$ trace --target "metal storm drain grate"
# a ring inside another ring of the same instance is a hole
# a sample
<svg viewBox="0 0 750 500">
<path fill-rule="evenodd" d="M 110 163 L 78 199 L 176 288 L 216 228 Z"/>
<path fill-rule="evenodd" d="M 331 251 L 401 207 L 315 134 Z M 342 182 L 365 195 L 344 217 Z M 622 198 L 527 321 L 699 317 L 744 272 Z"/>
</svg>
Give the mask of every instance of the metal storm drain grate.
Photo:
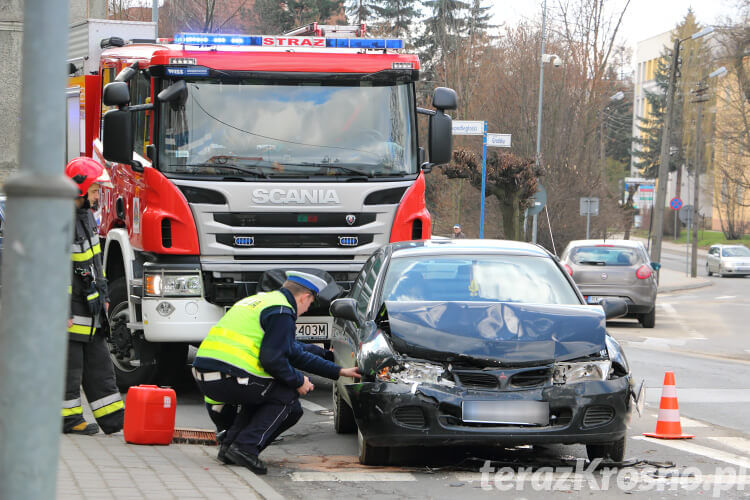
<svg viewBox="0 0 750 500">
<path fill-rule="evenodd" d="M 201 429 L 175 428 L 173 436 L 172 443 L 196 444 L 209 445 L 217 445 L 215 432 Z"/>
</svg>

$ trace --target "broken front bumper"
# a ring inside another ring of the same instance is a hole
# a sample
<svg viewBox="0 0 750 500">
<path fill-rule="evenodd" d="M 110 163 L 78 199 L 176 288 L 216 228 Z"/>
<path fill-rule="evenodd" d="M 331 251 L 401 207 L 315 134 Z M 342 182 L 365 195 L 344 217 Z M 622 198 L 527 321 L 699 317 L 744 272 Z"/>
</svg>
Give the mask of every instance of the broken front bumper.
<svg viewBox="0 0 750 500">
<path fill-rule="evenodd" d="M 525 444 L 590 444 L 616 441 L 625 435 L 631 412 L 630 375 L 606 381 L 591 381 L 562 385 L 552 385 L 527 390 L 487 391 L 427 384 L 410 385 L 391 382 L 364 382 L 346 386 L 358 426 L 369 445 L 376 446 L 441 446 L 445 445 L 510 446 Z M 469 423 L 462 420 L 462 401 L 515 401 L 546 401 L 549 405 L 549 425 L 531 426 Z"/>
</svg>

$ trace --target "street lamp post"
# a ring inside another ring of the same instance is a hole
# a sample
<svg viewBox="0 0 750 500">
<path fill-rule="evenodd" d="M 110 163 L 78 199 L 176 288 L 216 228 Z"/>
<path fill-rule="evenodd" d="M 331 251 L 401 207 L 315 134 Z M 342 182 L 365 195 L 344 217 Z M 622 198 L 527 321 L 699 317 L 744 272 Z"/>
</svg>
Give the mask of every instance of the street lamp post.
<svg viewBox="0 0 750 500">
<path fill-rule="evenodd" d="M 691 277 L 697 277 L 697 259 L 698 237 L 697 217 L 700 212 L 699 207 L 700 179 L 702 156 L 702 141 L 701 132 L 702 110 L 702 103 L 710 100 L 706 94 L 708 90 L 707 80 L 711 78 L 722 76 L 727 73 L 726 68 L 722 66 L 699 81 L 694 92 L 696 97 L 693 101 L 697 104 L 696 128 L 696 159 L 694 163 L 694 182 L 693 205 L 693 214 L 692 221 L 693 231 L 691 245 Z"/>
<path fill-rule="evenodd" d="M 665 206 L 670 153 L 670 133 L 677 73 L 677 66 L 679 59 L 680 44 L 689 39 L 696 39 L 707 35 L 714 31 L 712 27 L 708 27 L 684 39 L 675 39 L 671 56 L 670 69 L 666 99 L 665 118 L 662 136 L 660 155 L 660 163 L 658 173 L 658 179 L 657 192 L 653 214 L 653 228 L 654 240 L 651 249 L 651 261 L 660 262 L 663 233 L 663 225 Z"/>
<path fill-rule="evenodd" d="M 557 54 L 545 54 L 546 30 L 546 0 L 544 0 L 543 7 L 542 32 L 541 37 L 540 66 L 540 79 L 539 86 L 538 109 L 535 165 L 538 170 L 540 164 L 541 148 L 542 107 L 543 101 L 544 63 L 552 62 L 556 66 L 562 66 L 562 59 Z M 537 243 L 538 215 L 534 214 L 532 220 L 532 243 Z"/>
</svg>

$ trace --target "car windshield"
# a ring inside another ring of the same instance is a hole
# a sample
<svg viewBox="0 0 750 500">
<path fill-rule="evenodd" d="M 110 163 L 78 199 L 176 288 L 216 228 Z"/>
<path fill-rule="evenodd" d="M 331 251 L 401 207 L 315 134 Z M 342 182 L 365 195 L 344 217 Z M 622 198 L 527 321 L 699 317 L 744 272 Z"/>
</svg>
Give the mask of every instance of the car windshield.
<svg viewBox="0 0 750 500">
<path fill-rule="evenodd" d="M 741 246 L 737 246 L 733 247 L 726 247 L 722 248 L 722 257 L 746 257 L 750 256 L 750 251 L 747 247 Z"/>
<path fill-rule="evenodd" d="M 385 301 L 491 301 L 545 304 L 580 304 L 576 293 L 559 268 L 550 258 L 512 255 L 452 255 L 444 256 L 396 257 L 392 259 L 385 280 L 383 295 Z"/>
<path fill-rule="evenodd" d="M 606 266 L 630 266 L 641 263 L 641 259 L 636 249 L 632 248 L 607 245 L 597 245 L 593 246 L 586 246 L 574 248 L 570 252 L 570 258 L 573 263 L 581 265 Z"/>
<path fill-rule="evenodd" d="M 188 95 L 184 106 L 162 105 L 159 168 L 167 174 L 198 176 L 265 177 L 399 177 L 417 174 L 416 134 L 411 84 L 394 84 L 375 81 L 334 82 L 330 81 L 274 82 L 247 79 L 207 79 L 187 82 Z"/>
</svg>

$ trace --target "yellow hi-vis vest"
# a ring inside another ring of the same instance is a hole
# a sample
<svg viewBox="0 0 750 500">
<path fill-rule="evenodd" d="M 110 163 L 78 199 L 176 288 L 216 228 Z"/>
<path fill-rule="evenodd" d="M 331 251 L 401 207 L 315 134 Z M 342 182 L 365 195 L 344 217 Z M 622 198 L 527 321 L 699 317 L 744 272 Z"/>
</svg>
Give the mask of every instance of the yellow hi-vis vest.
<svg viewBox="0 0 750 500">
<path fill-rule="evenodd" d="M 202 342 L 195 356 L 200 357 L 215 359 L 238 368 L 259 377 L 272 378 L 262 367 L 259 360 L 260 347 L 265 333 L 260 322 L 262 312 L 269 307 L 282 306 L 294 309 L 281 291 L 276 291 L 267 293 L 260 293 L 241 300 L 230 309 L 210 331 L 208 335 Z"/>
</svg>

